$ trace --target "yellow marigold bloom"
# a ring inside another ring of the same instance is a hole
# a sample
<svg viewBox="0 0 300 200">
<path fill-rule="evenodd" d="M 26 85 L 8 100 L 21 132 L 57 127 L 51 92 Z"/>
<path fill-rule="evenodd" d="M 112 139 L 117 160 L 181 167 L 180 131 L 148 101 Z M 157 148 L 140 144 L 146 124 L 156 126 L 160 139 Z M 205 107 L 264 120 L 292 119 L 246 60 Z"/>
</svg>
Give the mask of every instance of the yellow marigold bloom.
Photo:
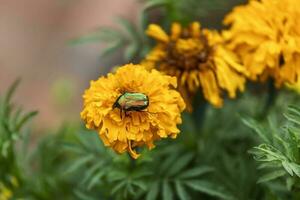
<svg viewBox="0 0 300 200">
<path fill-rule="evenodd" d="M 248 71 L 250 79 L 255 80 L 259 79 L 264 80 L 269 77 L 271 77 L 275 80 L 276 86 L 280 86 L 284 83 L 296 83 L 300 72 L 300 9 L 298 0 L 250 0 L 248 4 L 246 5 L 236 7 L 225 19 L 224 22 L 227 25 L 231 25 L 229 30 L 224 32 L 224 36 L 229 43 L 229 48 L 233 50 L 239 55 Z"/>
<path fill-rule="evenodd" d="M 224 46 L 222 36 L 216 31 L 201 29 L 200 23 L 195 22 L 186 28 L 177 23 L 172 23 L 170 37 L 160 26 L 153 24 L 149 25 L 146 33 L 157 41 L 157 45 L 153 49 L 141 63 L 149 69 L 156 68 L 168 75 L 175 76 L 178 78 L 178 88 L 185 100 L 189 111 L 192 109 L 191 102 L 197 91 L 201 88 L 203 92 L 204 98 L 217 107 L 221 107 L 223 103 L 221 95 L 223 91 L 227 91 L 230 98 L 235 98 L 237 90 L 244 91 L 245 76 L 241 75 L 246 73 L 245 68 L 240 65 L 236 56 Z"/>
<path fill-rule="evenodd" d="M 128 151 L 132 157 L 136 159 L 140 155 L 132 148 L 145 145 L 150 149 L 154 147 L 153 141 L 168 137 L 175 138 L 179 132 L 177 125 L 181 123 L 181 113 L 185 107 L 184 101 L 178 92 L 172 88 L 176 87 L 176 78 L 164 75 L 155 70 L 147 71 L 143 66 L 139 65 L 128 64 L 117 69 L 115 74 L 110 73 L 105 77 L 101 77 L 96 81 L 91 81 L 90 88 L 86 90 L 83 96 L 84 102 L 84 107 L 80 117 L 86 122 L 87 129 L 94 129 L 98 131 L 100 137 L 106 146 L 110 147 L 118 153 L 122 153 Z M 135 107 L 143 103 L 141 99 L 137 100 L 128 98 L 126 101 L 123 97 L 128 94 L 137 94 L 140 96 L 147 96 L 148 101 L 145 107 L 140 111 Z"/>
</svg>

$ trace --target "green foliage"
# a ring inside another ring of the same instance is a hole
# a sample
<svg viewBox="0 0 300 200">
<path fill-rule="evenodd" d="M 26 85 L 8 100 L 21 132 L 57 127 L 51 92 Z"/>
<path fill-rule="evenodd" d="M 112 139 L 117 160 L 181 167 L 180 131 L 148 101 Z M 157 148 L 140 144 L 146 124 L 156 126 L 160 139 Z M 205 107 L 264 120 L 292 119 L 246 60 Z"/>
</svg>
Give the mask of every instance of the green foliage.
<svg viewBox="0 0 300 200">
<path fill-rule="evenodd" d="M 114 197 L 114 199 L 146 199 L 148 200 L 161 198 L 166 200 L 175 198 L 184 199 L 191 199 L 190 191 L 199 192 L 218 197 L 222 199 L 228 199 L 226 195 L 222 193 L 222 189 L 218 191 L 218 185 L 206 178 L 200 178 L 207 174 L 211 173 L 215 170 L 211 167 L 203 165 L 198 166 L 196 163 L 196 157 L 190 150 L 185 153 L 184 149 L 179 148 L 178 151 L 170 152 L 170 149 L 175 150 L 179 145 L 172 147 L 166 144 L 162 144 L 159 151 L 149 152 L 143 152 L 143 158 L 136 161 L 125 155 L 117 155 L 104 148 L 94 132 L 88 133 L 84 132 L 79 134 L 77 143 L 70 144 L 66 144 L 65 148 L 74 153 L 77 157 L 71 161 L 70 167 L 66 173 L 72 173 L 82 177 L 76 193 L 82 195 L 82 190 L 94 194 L 99 192 L 99 196 Z"/>
<path fill-rule="evenodd" d="M 179 22 L 183 24 L 186 24 L 192 21 L 197 20 L 201 17 L 208 16 L 209 12 L 218 10 L 223 8 L 226 7 L 226 3 L 224 1 L 216 0 L 207 1 L 201 0 L 186 0 L 182 1 L 174 0 L 147 0 L 145 1 L 144 10 L 146 11 L 150 11 L 154 9 L 160 9 L 162 13 L 162 17 L 165 21 L 162 23 L 169 24 L 175 21 Z M 193 10 L 193 12 L 190 11 Z"/>
<path fill-rule="evenodd" d="M 124 18 L 117 18 L 117 22 L 120 28 L 102 27 L 96 30 L 91 33 L 73 40 L 70 43 L 74 45 L 93 42 L 99 42 L 107 44 L 100 55 L 104 57 L 117 52 L 122 49 L 124 53 L 123 54 L 123 58 L 125 62 L 132 61 L 137 58 L 140 59 L 144 56 L 147 51 L 147 47 L 145 44 L 147 43 L 147 39 L 144 33 L 145 28 L 146 24 L 146 16 L 141 12 L 138 22 L 138 26 Z"/>
<path fill-rule="evenodd" d="M 24 130 L 26 123 L 38 113 L 35 111 L 24 113 L 21 108 L 12 103 L 12 97 L 20 81 L 21 80 L 16 80 L 3 96 L 0 96 L 0 148 L 1 152 L 0 157 L 0 183 L 5 185 L 12 193 L 14 198 L 19 198 L 44 200 L 58 198 L 68 199 L 71 193 L 65 193 L 72 185 L 66 183 L 66 180 L 63 180 L 61 175 L 59 162 L 61 162 L 61 152 L 58 147 L 62 136 L 68 132 L 66 128 L 62 128 L 56 135 L 51 135 L 44 137 L 33 151 L 30 151 L 31 139 L 29 132 Z"/>
<path fill-rule="evenodd" d="M 300 141 L 300 131 L 299 127 L 300 123 L 300 111 L 299 107 L 295 106 L 289 106 L 286 114 L 284 115 L 287 121 L 283 127 L 278 132 L 278 128 L 275 127 L 276 122 L 274 118 L 268 118 L 269 126 L 263 125 L 252 119 L 243 119 L 244 123 L 253 129 L 258 135 L 263 143 L 253 148 L 249 152 L 255 157 L 253 158 L 262 164 L 259 165 L 259 169 L 264 171 L 263 175 L 258 179 L 258 183 L 264 183 L 277 180 L 281 181 L 285 181 L 286 188 L 290 191 L 297 191 L 300 187 L 299 183 L 300 179 L 300 157 L 299 153 Z"/>
<path fill-rule="evenodd" d="M 18 176 L 13 178 L 20 178 L 18 173 L 16 174 L 18 164 L 16 160 L 15 153 L 15 143 L 23 136 L 20 134 L 23 127 L 31 118 L 37 114 L 36 111 L 25 113 L 23 113 L 21 108 L 16 108 L 11 102 L 12 97 L 14 92 L 19 84 L 20 80 L 16 80 L 8 90 L 5 95 L 0 97 L 0 173 L 0 180 L 7 180 L 10 182 L 13 173 L 14 174 Z"/>
</svg>

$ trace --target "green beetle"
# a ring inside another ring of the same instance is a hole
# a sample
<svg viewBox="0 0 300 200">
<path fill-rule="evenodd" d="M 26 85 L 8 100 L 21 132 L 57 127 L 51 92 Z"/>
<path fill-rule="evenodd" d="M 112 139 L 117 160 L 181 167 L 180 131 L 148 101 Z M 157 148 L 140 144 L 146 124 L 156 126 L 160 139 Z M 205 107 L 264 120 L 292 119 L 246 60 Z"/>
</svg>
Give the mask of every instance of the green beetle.
<svg viewBox="0 0 300 200">
<path fill-rule="evenodd" d="M 119 108 L 120 110 L 120 115 L 122 119 L 122 112 L 124 111 L 126 117 L 126 112 L 129 111 L 142 111 L 148 107 L 149 105 L 149 100 L 148 96 L 142 93 L 129 92 L 125 92 L 117 98 L 117 99 L 113 105 L 113 109 L 115 108 Z"/>
</svg>

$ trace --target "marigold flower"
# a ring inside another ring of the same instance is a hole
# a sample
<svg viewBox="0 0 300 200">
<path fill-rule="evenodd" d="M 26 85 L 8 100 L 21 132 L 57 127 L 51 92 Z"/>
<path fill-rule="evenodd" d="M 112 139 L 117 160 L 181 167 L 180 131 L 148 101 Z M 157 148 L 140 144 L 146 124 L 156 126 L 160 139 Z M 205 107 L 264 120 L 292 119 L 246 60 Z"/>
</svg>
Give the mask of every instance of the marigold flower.
<svg viewBox="0 0 300 200">
<path fill-rule="evenodd" d="M 244 91 L 245 77 L 242 75 L 246 73 L 245 68 L 239 64 L 236 56 L 225 47 L 221 35 L 216 31 L 201 29 L 200 23 L 195 22 L 186 28 L 177 23 L 173 23 L 171 27 L 171 33 L 169 37 L 162 28 L 154 24 L 149 25 L 146 33 L 157 41 L 157 45 L 153 49 L 141 63 L 150 69 L 154 67 L 168 75 L 175 76 L 178 78 L 178 88 L 186 103 L 189 111 L 193 110 L 191 104 L 193 97 L 200 88 L 202 89 L 204 98 L 217 107 L 221 107 L 223 103 L 221 93 L 226 90 L 230 98 L 235 98 L 237 90 Z"/>
<path fill-rule="evenodd" d="M 224 22 L 226 25 L 230 25 L 230 29 L 224 32 L 224 36 L 229 43 L 229 48 L 235 51 L 240 57 L 243 63 L 249 72 L 250 79 L 255 80 L 259 79 L 263 81 L 270 77 L 272 77 L 275 81 L 276 86 L 280 86 L 284 83 L 296 83 L 300 72 L 300 9 L 298 0 L 250 0 L 248 4 L 246 5 L 236 7 L 225 19 Z"/>
<path fill-rule="evenodd" d="M 141 65 L 128 64 L 117 69 L 115 74 L 109 73 L 106 77 L 102 77 L 95 81 L 91 81 L 90 88 L 86 90 L 83 96 L 84 102 L 84 107 L 80 117 L 86 122 L 87 129 L 94 129 L 98 131 L 100 137 L 106 146 L 110 147 L 118 153 L 122 153 L 128 151 L 132 157 L 136 159 L 140 155 L 132 148 L 145 145 L 150 149 L 154 147 L 153 142 L 160 139 L 170 137 L 175 139 L 179 132 L 177 125 L 181 123 L 181 113 L 185 107 L 184 101 L 178 92 L 171 87 L 176 87 L 176 77 L 172 77 L 162 74 L 156 70 L 148 71 Z M 138 100 L 130 99 L 135 94 L 142 96 L 147 96 L 147 104 L 144 105 L 145 109 L 139 111 L 136 106 L 141 105 L 142 101 Z M 123 111 L 118 103 L 122 104 L 127 103 L 126 107 L 121 107 L 125 109 Z M 129 95 L 128 99 L 124 101 L 124 94 Z"/>
</svg>

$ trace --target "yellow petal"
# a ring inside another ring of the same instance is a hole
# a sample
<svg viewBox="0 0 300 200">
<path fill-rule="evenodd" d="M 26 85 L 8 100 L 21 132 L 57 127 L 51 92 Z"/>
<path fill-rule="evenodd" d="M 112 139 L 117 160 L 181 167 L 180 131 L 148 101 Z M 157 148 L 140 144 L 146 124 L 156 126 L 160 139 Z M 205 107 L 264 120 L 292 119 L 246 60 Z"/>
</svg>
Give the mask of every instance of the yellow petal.
<svg viewBox="0 0 300 200">
<path fill-rule="evenodd" d="M 220 99 L 219 91 L 214 73 L 210 70 L 205 70 L 207 71 L 201 71 L 199 74 L 199 76 L 201 84 L 203 91 L 204 97 L 212 104 L 217 107 L 221 107 L 223 102 L 222 101 L 221 97 Z"/>
<path fill-rule="evenodd" d="M 146 29 L 146 34 L 151 37 L 161 42 L 167 43 L 169 41 L 169 37 L 161 27 L 155 24 L 150 24 L 148 27 L 147 31 Z"/>
<path fill-rule="evenodd" d="M 199 38 L 201 34 L 200 30 L 201 28 L 201 26 L 199 22 L 193 22 L 190 27 L 191 29 L 191 33 L 192 37 L 197 38 Z"/>
<path fill-rule="evenodd" d="M 175 22 L 175 23 L 172 24 L 171 29 L 171 38 L 172 40 L 176 40 L 180 37 L 182 30 L 182 28 L 180 24 Z"/>
</svg>

